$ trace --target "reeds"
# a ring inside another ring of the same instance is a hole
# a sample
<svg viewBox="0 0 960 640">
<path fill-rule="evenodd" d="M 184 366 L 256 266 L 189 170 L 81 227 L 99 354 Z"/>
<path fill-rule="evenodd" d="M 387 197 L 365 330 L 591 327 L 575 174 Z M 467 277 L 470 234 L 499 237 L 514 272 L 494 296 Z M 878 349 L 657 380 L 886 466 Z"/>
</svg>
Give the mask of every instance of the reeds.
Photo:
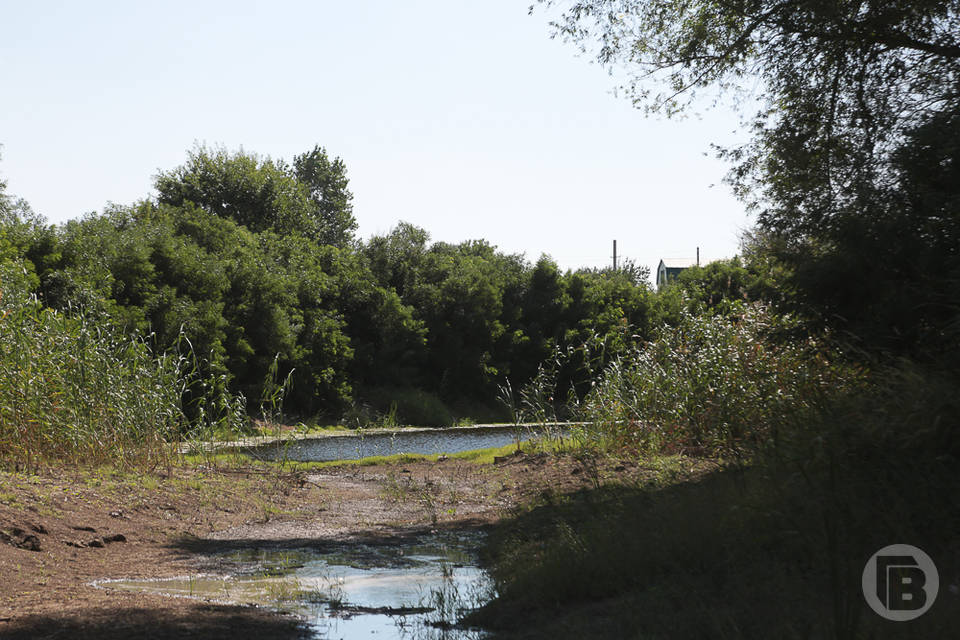
<svg viewBox="0 0 960 640">
<path fill-rule="evenodd" d="M 857 372 L 844 366 L 815 340 L 776 340 L 770 336 L 789 331 L 789 319 L 774 314 L 762 304 L 746 306 L 739 317 L 685 314 L 677 326 L 663 328 L 653 341 L 628 350 L 611 361 L 581 405 L 579 419 L 592 425 L 588 433 L 600 447 L 626 447 L 647 452 L 690 448 L 713 453 L 732 453 L 756 450 L 777 439 L 777 427 L 784 419 L 818 403 L 824 394 L 830 394 L 857 381 Z"/>
<path fill-rule="evenodd" d="M 216 386 L 197 380 L 190 358 L 177 353 L 155 356 L 143 338 L 127 336 L 113 328 L 106 317 L 78 310 L 64 313 L 45 308 L 28 290 L 25 272 L 17 262 L 0 266 L 0 462 L 29 469 L 45 462 L 111 464 L 126 466 L 158 465 L 168 461 L 173 452 L 170 443 L 196 429 L 199 424 L 210 424 L 215 414 L 222 414 L 203 390 Z M 184 397 L 195 396 L 194 421 L 188 420 L 183 409 Z"/>
</svg>

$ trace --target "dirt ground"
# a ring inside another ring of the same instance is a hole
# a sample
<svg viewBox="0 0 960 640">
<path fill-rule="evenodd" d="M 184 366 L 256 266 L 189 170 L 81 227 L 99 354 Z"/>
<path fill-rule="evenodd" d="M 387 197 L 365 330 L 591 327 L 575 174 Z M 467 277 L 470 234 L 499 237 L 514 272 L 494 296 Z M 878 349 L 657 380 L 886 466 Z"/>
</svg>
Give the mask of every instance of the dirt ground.
<svg viewBox="0 0 960 640">
<path fill-rule="evenodd" d="M 259 470 L 178 468 L 154 474 L 127 474 L 114 471 L 44 471 L 38 475 L 0 472 L 0 638 L 125 638 L 221 638 L 233 640 L 305 637 L 306 631 L 297 619 L 265 609 L 118 591 L 90 586 L 97 579 L 170 577 L 195 572 L 203 552 L 240 547 L 317 546 L 333 542 L 374 538 L 387 539 L 431 529 L 477 527 L 493 523 L 519 505 L 547 491 L 568 492 L 606 480 L 640 478 L 656 471 L 635 466 L 586 464 L 573 458 L 543 455 L 518 455 L 485 466 L 454 459 L 373 466 L 342 466 L 308 474 L 281 474 Z"/>
</svg>

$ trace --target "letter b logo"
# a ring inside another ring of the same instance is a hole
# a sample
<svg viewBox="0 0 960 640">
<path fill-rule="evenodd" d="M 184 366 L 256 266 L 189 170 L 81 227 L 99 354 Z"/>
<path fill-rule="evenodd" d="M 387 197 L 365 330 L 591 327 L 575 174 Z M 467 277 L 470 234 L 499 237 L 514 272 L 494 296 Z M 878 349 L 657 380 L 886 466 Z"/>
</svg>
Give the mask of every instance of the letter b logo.
<svg viewBox="0 0 960 640">
<path fill-rule="evenodd" d="M 865 566 L 862 578 L 862 587 L 866 601 L 876 613 L 889 620 L 906 621 L 918 617 L 927 611 L 937 597 L 939 577 L 935 565 L 928 555 L 918 548 L 908 545 L 891 545 L 882 549 L 872 556 Z"/>
</svg>

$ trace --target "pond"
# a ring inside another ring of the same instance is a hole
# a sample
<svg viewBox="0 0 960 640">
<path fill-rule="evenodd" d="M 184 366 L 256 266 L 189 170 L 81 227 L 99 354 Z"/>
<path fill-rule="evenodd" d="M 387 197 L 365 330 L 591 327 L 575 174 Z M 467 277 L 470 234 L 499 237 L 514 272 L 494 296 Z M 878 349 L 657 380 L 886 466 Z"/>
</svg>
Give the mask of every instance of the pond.
<svg viewBox="0 0 960 640">
<path fill-rule="evenodd" d="M 262 445 L 246 449 L 253 455 L 267 460 L 285 459 L 297 461 L 328 461 L 358 459 L 371 456 L 384 456 L 404 453 L 421 454 L 454 453 L 485 448 L 500 447 L 542 435 L 547 426 L 486 425 L 482 426 L 436 429 L 415 429 L 359 434 L 329 435 L 292 440 Z"/>
<path fill-rule="evenodd" d="M 462 640 L 475 640 L 485 637 L 482 631 L 453 627 L 463 614 L 491 599 L 490 582 L 476 564 L 473 550 L 480 546 L 479 532 L 447 532 L 425 534 L 401 544 L 340 544 L 322 552 L 310 549 L 237 551 L 211 556 L 209 562 L 217 571 L 169 579 L 151 580 L 105 580 L 94 583 L 101 588 L 144 592 L 222 602 L 269 606 L 295 613 L 306 620 L 317 639 L 396 638 Z"/>
</svg>

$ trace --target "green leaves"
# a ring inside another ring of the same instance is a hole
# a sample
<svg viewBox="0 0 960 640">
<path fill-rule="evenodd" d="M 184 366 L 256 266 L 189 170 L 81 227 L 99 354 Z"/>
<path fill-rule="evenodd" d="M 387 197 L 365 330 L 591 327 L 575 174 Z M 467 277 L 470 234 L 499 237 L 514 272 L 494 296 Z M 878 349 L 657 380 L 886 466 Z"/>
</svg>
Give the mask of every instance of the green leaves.
<svg viewBox="0 0 960 640">
<path fill-rule="evenodd" d="M 777 247 L 774 256 L 793 295 L 784 296 L 795 311 L 849 336 L 859 350 L 939 360 L 947 367 L 956 355 L 957 306 L 946 301 L 956 299 L 958 179 L 951 173 L 960 134 L 955 115 L 960 112 L 960 0 L 864 2 L 753 0 L 738 2 L 655 0 L 578 0 L 564 4 L 556 26 L 559 33 L 593 52 L 602 64 L 623 69 L 628 78 L 623 91 L 641 107 L 672 114 L 697 101 L 697 92 L 708 89 L 758 102 L 755 114 L 748 114 L 751 142 L 720 153 L 733 164 L 728 182 L 756 215 L 760 230 Z M 704 285 L 706 300 L 721 294 L 714 283 Z"/>
<path fill-rule="evenodd" d="M 190 203 L 220 217 L 232 220 L 254 232 L 270 230 L 283 235 L 300 234 L 319 243 L 343 247 L 349 243 L 356 228 L 344 162 L 338 158 L 331 161 L 322 147 L 315 147 L 311 152 L 295 157 L 293 168 L 281 161 L 275 161 L 242 151 L 231 153 L 222 148 L 211 150 L 199 145 L 188 154 L 187 163 L 173 170 L 159 173 L 155 180 L 159 203 L 182 207 Z"/>
<path fill-rule="evenodd" d="M 295 157 L 293 162 L 294 174 L 301 184 L 307 187 L 309 195 L 315 206 L 313 216 L 315 220 L 315 230 L 312 236 L 318 242 L 343 248 L 349 245 L 353 238 L 357 225 L 352 213 L 352 194 L 348 189 L 348 182 L 345 165 L 340 158 L 329 159 L 325 149 L 316 145 L 310 152 Z"/>
</svg>

